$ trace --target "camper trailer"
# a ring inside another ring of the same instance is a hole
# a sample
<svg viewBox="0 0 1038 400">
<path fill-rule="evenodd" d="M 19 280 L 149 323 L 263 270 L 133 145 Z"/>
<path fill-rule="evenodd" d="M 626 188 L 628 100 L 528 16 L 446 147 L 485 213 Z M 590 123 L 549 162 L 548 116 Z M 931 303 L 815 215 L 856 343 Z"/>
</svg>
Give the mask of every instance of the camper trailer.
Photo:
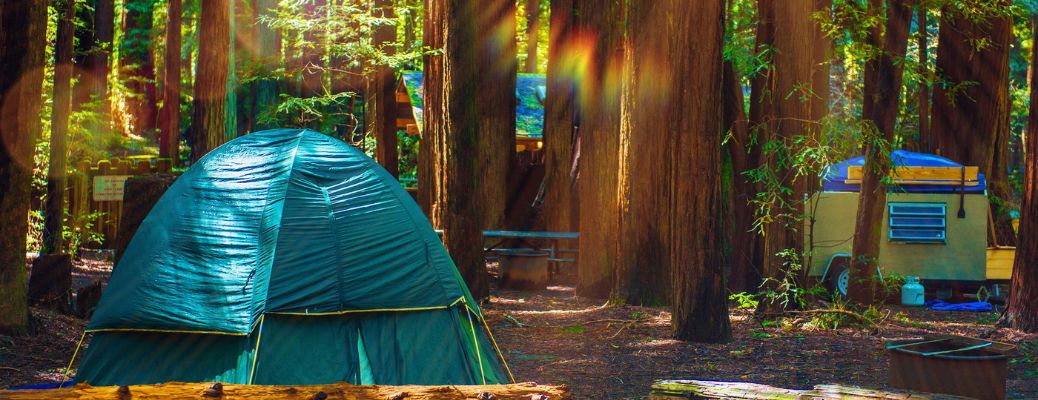
<svg viewBox="0 0 1038 400">
<path fill-rule="evenodd" d="M 985 178 L 976 167 L 962 165 L 940 156 L 897 150 L 891 156 L 892 169 L 890 177 L 877 273 L 881 277 L 894 273 L 906 276 L 919 276 L 927 285 L 946 286 L 955 284 L 984 285 L 1010 279 L 1012 253 L 988 248 L 986 232 L 989 215 Z M 822 190 L 807 199 L 804 231 L 806 247 L 810 255 L 810 274 L 819 278 L 834 292 L 845 294 L 849 278 L 849 265 L 865 157 L 859 156 L 830 167 L 823 178 Z M 1010 264 L 996 261 L 989 264 L 989 253 L 996 259 L 1009 258 Z"/>
</svg>

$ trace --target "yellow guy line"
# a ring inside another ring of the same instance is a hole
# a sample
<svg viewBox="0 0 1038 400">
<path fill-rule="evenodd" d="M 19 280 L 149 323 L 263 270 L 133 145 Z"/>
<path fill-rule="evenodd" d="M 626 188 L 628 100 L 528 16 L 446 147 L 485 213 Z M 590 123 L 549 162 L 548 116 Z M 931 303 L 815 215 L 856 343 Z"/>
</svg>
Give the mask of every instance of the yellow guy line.
<svg viewBox="0 0 1038 400">
<path fill-rule="evenodd" d="M 482 363 L 482 361 L 475 329 L 472 320 L 472 315 L 471 310 L 467 310 L 466 314 L 467 314 L 469 320 L 471 332 L 476 352 L 478 362 L 480 367 L 481 376 L 483 385 L 486 385 L 485 372 Z M 466 310 L 468 308 L 466 305 Z"/>
<path fill-rule="evenodd" d="M 71 367 L 79 351 L 87 333 L 88 332 L 84 332 L 81 337 L 66 369 L 64 375 L 63 379 L 59 387 L 63 386 L 65 382 L 67 382 Z"/>
<path fill-rule="evenodd" d="M 484 318 L 480 318 L 481 321 L 486 329 L 486 332 L 490 339 L 505 368 L 505 369 L 509 376 L 511 384 L 516 382 L 509 367 L 505 358 L 494 338 L 487 323 Z"/>
<path fill-rule="evenodd" d="M 253 358 L 249 378 L 249 382 L 250 386 L 253 382 L 253 379 L 258 358 L 259 354 L 258 352 L 260 345 L 262 334 L 263 323 L 265 319 L 265 315 L 261 315 L 259 325 L 256 344 L 254 350 Z"/>
</svg>

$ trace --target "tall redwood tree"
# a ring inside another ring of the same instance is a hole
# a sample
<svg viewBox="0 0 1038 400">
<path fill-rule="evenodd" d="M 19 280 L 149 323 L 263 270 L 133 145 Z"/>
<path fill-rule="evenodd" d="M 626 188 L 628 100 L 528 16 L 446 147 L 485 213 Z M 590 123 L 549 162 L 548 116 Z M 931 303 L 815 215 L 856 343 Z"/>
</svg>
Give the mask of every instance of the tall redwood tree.
<svg viewBox="0 0 1038 400">
<path fill-rule="evenodd" d="M 993 224 L 989 224 L 988 241 L 990 245 L 1015 246 L 1015 237 L 1006 205 L 1011 193 L 1007 169 L 1008 157 L 1009 117 L 1011 106 L 1009 95 L 1009 55 L 1012 37 L 1012 17 L 998 14 L 1000 7 L 1008 9 L 1009 0 L 993 0 L 985 3 L 994 15 L 983 16 L 967 15 L 952 2 L 942 10 L 939 29 L 936 68 L 943 83 L 934 86 L 931 125 L 937 151 L 942 155 L 965 165 L 978 166 L 987 179 Z"/>
<path fill-rule="evenodd" d="M 40 133 L 40 112 L 42 105 L 42 85 L 44 73 L 44 48 L 46 44 L 47 2 L 41 0 L 0 2 L 0 96 L 0 333 L 24 333 L 28 325 L 28 312 L 26 286 L 26 241 L 30 203 L 34 144 Z"/>
<path fill-rule="evenodd" d="M 65 193 L 67 185 L 66 171 L 67 165 L 67 139 L 71 109 L 71 83 L 74 53 L 73 46 L 76 0 L 62 0 L 56 5 L 59 13 L 56 42 L 54 68 L 53 105 L 51 119 L 50 151 L 47 178 L 47 193 L 44 216 L 44 224 L 42 254 L 59 254 L 63 252 L 63 225 L 65 213 Z"/>
<path fill-rule="evenodd" d="M 578 0 L 577 33 L 568 51 L 570 67 L 586 62 L 586 70 L 571 70 L 569 78 L 576 95 L 574 101 L 576 122 L 579 138 L 579 178 L 577 184 L 578 215 L 580 233 L 578 267 L 576 293 L 582 296 L 606 299 L 614 290 L 621 291 L 617 286 L 619 216 L 617 192 L 619 180 L 621 85 L 623 64 L 624 2 L 616 0 Z"/>
<path fill-rule="evenodd" d="M 160 136 L 159 145 L 160 157 L 171 158 L 175 166 L 179 161 L 180 100 L 181 58 L 181 28 L 182 0 L 168 0 L 168 13 L 163 81 L 163 104 L 160 117 Z"/>
<path fill-rule="evenodd" d="M 128 0 L 123 5 L 122 21 L 121 25 L 123 36 L 119 50 L 120 79 L 124 81 L 130 95 L 125 101 L 132 120 L 133 133 L 140 134 L 149 133 L 153 135 L 158 127 L 157 120 L 158 116 L 154 48 L 154 42 L 151 37 L 154 17 L 155 0 Z"/>
<path fill-rule="evenodd" d="M 199 51 L 194 89 L 195 95 L 189 135 L 192 164 L 203 156 L 223 143 L 227 135 L 226 125 L 227 113 L 227 88 L 229 61 L 231 46 L 231 27 L 230 0 L 208 0 L 202 3 L 199 24 L 199 37 L 205 38 L 205 45 L 199 47 Z"/>
<path fill-rule="evenodd" d="M 396 118 L 396 101 L 395 97 L 396 79 L 392 68 L 385 65 L 378 65 L 368 80 L 369 90 L 369 109 L 373 115 L 370 121 L 370 130 L 376 139 L 376 158 L 381 166 L 387 170 L 394 177 L 398 176 L 399 170 Z M 394 25 L 382 24 L 375 28 L 374 37 L 375 46 L 388 56 L 395 53 L 394 43 L 396 38 L 396 29 Z M 376 0 L 373 4 L 371 14 L 375 17 L 390 19 L 394 18 L 394 9 L 392 0 Z"/>
<path fill-rule="evenodd" d="M 891 167 L 888 149 L 882 142 L 893 142 L 903 70 L 901 66 L 906 53 L 908 37 L 915 0 L 886 0 L 885 30 L 878 25 L 872 27 L 868 35 L 868 44 L 881 50 L 879 55 L 868 61 L 865 67 L 862 120 L 864 120 L 865 137 L 873 140 L 866 140 L 864 177 L 860 189 L 855 230 L 852 247 L 851 276 L 848 292 L 850 299 L 863 304 L 872 304 L 877 294 L 876 269 L 883 233 L 887 188 L 881 180 L 889 174 Z M 884 9 L 884 0 L 869 0 L 869 11 L 871 15 L 880 15 Z"/>
<path fill-rule="evenodd" d="M 441 53 L 426 54 L 424 62 L 424 126 L 419 158 L 419 203 L 434 226 L 443 230 L 444 243 L 473 296 L 481 300 L 489 295 L 488 277 L 483 253 L 482 236 L 482 205 L 479 200 L 480 184 L 476 170 L 476 159 L 480 119 L 479 92 L 486 89 L 479 86 L 480 50 L 473 43 L 478 43 L 476 22 L 477 14 L 477 0 L 425 0 L 424 44 L 433 49 L 441 49 Z"/>
<path fill-rule="evenodd" d="M 479 183 L 478 197 L 483 211 L 482 227 L 486 229 L 505 229 L 504 223 L 509 190 L 507 183 L 508 172 L 515 154 L 517 58 L 516 33 L 516 0 L 479 0 L 477 11 L 479 60 L 477 66 L 479 125 L 477 130 L 476 163 L 476 178 Z"/>
<path fill-rule="evenodd" d="M 543 137 L 543 153 L 545 168 L 544 187 L 545 193 L 541 212 L 545 228 L 551 231 L 573 231 L 578 229 L 576 206 L 577 164 L 577 134 L 575 115 L 575 83 L 568 64 L 561 59 L 571 53 L 567 50 L 576 36 L 577 0 L 550 0 L 550 27 L 546 81 L 545 111 Z"/>
<path fill-rule="evenodd" d="M 1007 316 L 1011 327 L 1027 332 L 1038 332 L 1038 81 L 1032 76 L 1030 83 L 1030 105 L 1025 143 L 1025 184 L 1019 229 L 1019 238 L 1014 263 L 1011 292 Z M 1038 51 L 1033 51 L 1031 55 L 1032 74 L 1034 74 L 1034 66 L 1038 66 Z M 1038 29 L 1033 35 L 1038 44 Z M 1035 26 L 1038 26 L 1038 17 L 1034 17 Z"/>
<path fill-rule="evenodd" d="M 726 293 L 723 276 L 721 239 L 721 169 L 722 57 L 724 2 L 720 0 L 702 1 L 693 9 L 681 0 L 630 3 L 628 26 L 631 30 L 625 59 L 621 141 L 624 163 L 622 176 L 625 204 L 621 220 L 620 261 L 642 271 L 652 269 L 646 275 L 663 275 L 670 286 L 674 335 L 679 339 L 709 342 L 725 341 L 730 335 Z M 658 291 L 643 290 L 641 300 L 652 300 Z"/>
<path fill-rule="evenodd" d="M 762 0 L 758 3 L 766 7 L 767 31 L 758 34 L 758 46 L 763 38 L 771 41 L 772 62 L 765 76 L 767 80 L 760 83 L 761 94 L 752 94 L 750 120 L 759 144 L 771 141 L 782 144 L 782 148 L 790 150 L 797 137 L 811 137 L 817 134 L 819 121 L 827 111 L 829 68 L 826 53 L 828 42 L 814 18 L 814 13 L 829 10 L 829 0 L 812 0 L 781 2 Z M 783 268 L 787 260 L 781 254 L 787 250 L 793 250 L 798 256 L 802 254 L 804 245 L 803 222 L 794 216 L 803 215 L 802 197 L 813 188 L 809 178 L 796 176 L 796 171 L 781 160 L 789 154 L 763 154 L 760 161 L 775 173 L 775 184 L 784 188 L 776 194 L 770 220 L 764 225 L 763 249 L 761 269 L 764 276 L 781 280 L 786 272 Z M 761 301 L 762 311 L 775 312 L 782 306 L 768 301 Z M 766 102 L 756 111 L 752 102 Z"/>
</svg>

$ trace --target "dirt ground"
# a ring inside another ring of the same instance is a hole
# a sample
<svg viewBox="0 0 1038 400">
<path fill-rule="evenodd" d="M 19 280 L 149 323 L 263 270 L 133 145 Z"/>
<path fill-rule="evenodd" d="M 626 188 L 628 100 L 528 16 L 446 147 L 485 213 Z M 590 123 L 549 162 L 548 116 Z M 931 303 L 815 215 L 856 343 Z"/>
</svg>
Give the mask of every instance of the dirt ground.
<svg viewBox="0 0 1038 400">
<path fill-rule="evenodd" d="M 990 333 L 990 339 L 1016 344 L 1020 349 L 1009 367 L 1008 394 L 1013 399 L 1038 399 L 1038 335 L 1026 335 L 1003 328 L 992 333 L 995 314 L 936 312 L 918 308 L 884 307 L 880 311 L 887 316 L 880 325 L 869 329 L 844 327 L 833 330 L 814 328 L 801 323 L 778 323 L 757 321 L 749 311 L 731 308 L 733 339 L 725 344 L 686 343 L 670 339 L 670 313 L 664 308 L 612 306 L 574 296 L 573 276 L 564 273 L 547 291 L 525 292 L 496 289 L 483 308 L 489 324 L 517 380 L 569 385 L 576 399 L 639 399 L 648 394 L 653 380 L 673 378 L 748 381 L 790 388 L 809 388 L 815 384 L 838 383 L 880 388 L 886 387 L 887 357 L 882 346 L 888 340 L 917 337 L 931 332 L 977 336 Z M 18 337 L 0 336 L 0 387 L 60 380 L 85 326 L 86 321 L 34 308 L 35 334 Z M 104 264 L 84 263 L 77 272 L 87 282 L 107 274 Z"/>
</svg>

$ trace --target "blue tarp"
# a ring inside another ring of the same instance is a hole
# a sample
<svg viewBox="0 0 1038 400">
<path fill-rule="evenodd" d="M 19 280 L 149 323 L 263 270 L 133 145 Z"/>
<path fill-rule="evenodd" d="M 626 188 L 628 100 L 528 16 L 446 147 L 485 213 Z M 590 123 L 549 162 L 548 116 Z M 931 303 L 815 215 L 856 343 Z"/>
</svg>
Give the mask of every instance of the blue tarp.
<svg viewBox="0 0 1038 400">
<path fill-rule="evenodd" d="M 993 310 L 992 304 L 985 302 L 950 303 L 937 299 L 932 299 L 925 303 L 929 309 L 937 311 L 954 311 L 977 312 L 989 312 Z"/>
<path fill-rule="evenodd" d="M 857 156 L 829 167 L 823 180 L 823 190 L 831 192 L 858 192 L 861 185 L 844 183 L 848 179 L 848 166 L 864 166 L 864 156 Z M 946 158 L 932 154 L 918 153 L 901 150 L 896 150 L 891 153 L 892 164 L 896 167 L 912 166 L 917 167 L 952 167 L 959 168 L 964 166 Z M 889 188 L 889 192 L 928 193 L 959 193 L 962 187 L 957 185 L 896 185 Z M 965 186 L 965 193 L 984 193 L 986 188 L 986 181 L 983 174 L 978 174 L 978 184 L 974 186 Z"/>
<path fill-rule="evenodd" d="M 33 384 L 13 387 L 8 388 L 7 390 L 45 390 L 71 387 L 75 385 L 75 381 L 70 380 L 63 383 L 59 382 L 54 382 Z"/>
</svg>

